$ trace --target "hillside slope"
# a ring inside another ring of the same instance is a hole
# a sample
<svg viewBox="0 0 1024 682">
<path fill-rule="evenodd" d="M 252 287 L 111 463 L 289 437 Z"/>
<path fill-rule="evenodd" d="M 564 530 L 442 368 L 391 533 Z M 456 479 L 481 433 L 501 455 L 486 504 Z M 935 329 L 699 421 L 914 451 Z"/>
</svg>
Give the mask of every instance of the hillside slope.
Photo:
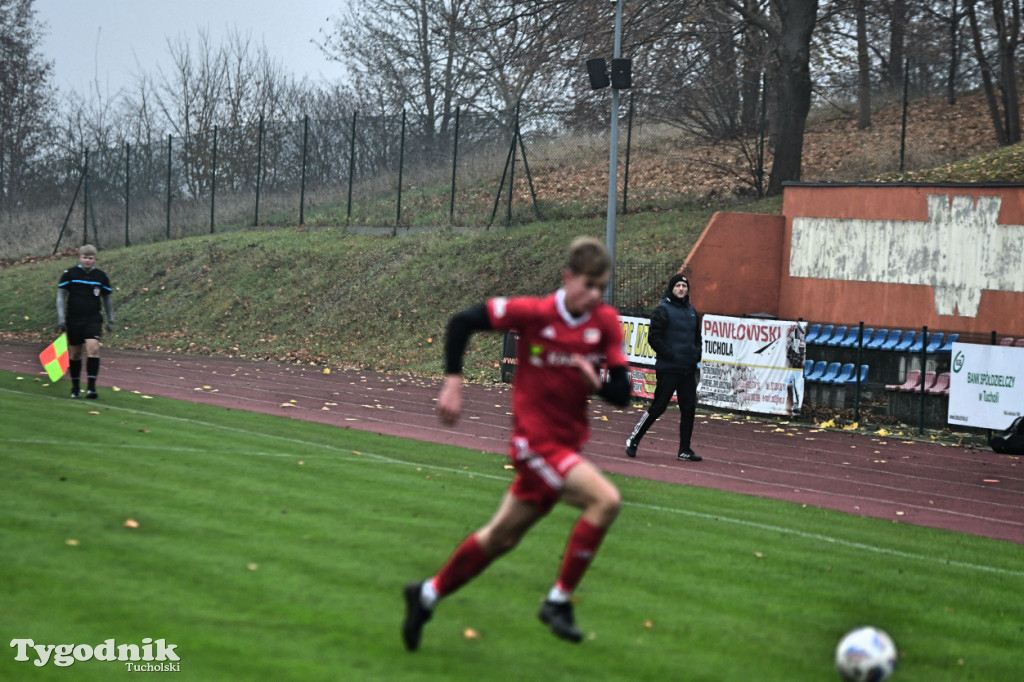
<svg viewBox="0 0 1024 682">
<path fill-rule="evenodd" d="M 580 233 L 604 239 L 604 225 L 591 220 L 542 223 L 511 229 L 460 234 L 429 232 L 398 238 L 355 235 L 339 230 L 248 231 L 103 251 L 97 265 L 108 273 L 115 287 L 116 330 L 104 337 L 104 344 L 134 348 L 223 354 L 297 362 L 432 374 L 441 373 L 441 340 L 450 313 L 491 296 L 546 293 L 558 286 L 566 245 Z M 31 260 L 0 269 L 0 317 L 3 337 L 42 342 L 54 337 L 56 284 L 62 270 L 78 262 L 72 251 L 57 259 Z M 617 245 L 618 260 L 681 264 L 713 212 L 708 210 L 627 216 L 619 222 Z M 501 339 L 488 334 L 475 342 L 467 362 L 467 374 L 495 378 Z M 760 206 L 766 212 L 778 212 L 778 200 Z"/>
</svg>

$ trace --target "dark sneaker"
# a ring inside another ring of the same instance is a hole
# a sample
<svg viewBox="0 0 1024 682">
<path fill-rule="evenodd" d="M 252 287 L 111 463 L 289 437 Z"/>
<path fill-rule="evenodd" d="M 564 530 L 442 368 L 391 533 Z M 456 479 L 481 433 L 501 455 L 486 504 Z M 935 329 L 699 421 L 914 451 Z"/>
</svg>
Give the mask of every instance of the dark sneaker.
<svg viewBox="0 0 1024 682">
<path fill-rule="evenodd" d="M 423 606 L 420 597 L 422 583 L 416 582 L 405 586 L 403 593 L 406 604 L 406 616 L 402 628 L 402 637 L 407 650 L 416 651 L 419 646 L 423 627 L 430 619 L 433 612 Z"/>
<path fill-rule="evenodd" d="M 677 454 L 677 460 L 682 461 L 690 461 L 697 462 L 702 461 L 702 457 L 694 452 L 692 449 L 685 449 Z"/>
<path fill-rule="evenodd" d="M 577 627 L 574 620 L 572 603 L 558 603 L 545 601 L 538 614 L 539 619 L 550 627 L 553 633 L 559 637 L 576 643 L 580 642 L 583 637 L 581 632 Z"/>
<path fill-rule="evenodd" d="M 87 399 L 97 399 L 98 395 L 96 391 L 94 390 L 87 390 L 85 397 Z"/>
<path fill-rule="evenodd" d="M 80 390 L 76 389 L 72 389 L 70 395 L 71 399 L 79 399 L 81 396 Z"/>
<path fill-rule="evenodd" d="M 637 452 L 637 446 L 631 439 L 627 439 L 626 444 L 625 451 L 628 456 L 635 459 Z"/>
</svg>

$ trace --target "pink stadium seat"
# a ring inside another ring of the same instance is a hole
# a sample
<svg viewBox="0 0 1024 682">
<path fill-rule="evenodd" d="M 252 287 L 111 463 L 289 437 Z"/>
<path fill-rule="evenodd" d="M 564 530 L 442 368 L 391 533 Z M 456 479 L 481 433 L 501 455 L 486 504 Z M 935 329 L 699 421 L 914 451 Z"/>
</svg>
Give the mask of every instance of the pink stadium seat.
<svg viewBox="0 0 1024 682">
<path fill-rule="evenodd" d="M 1009 346 L 1013 345 L 1014 341 L 1013 337 L 1005 337 L 999 341 L 997 345 L 1005 346 Z"/>
<path fill-rule="evenodd" d="M 912 370 L 908 372 L 905 382 L 902 384 L 885 385 L 887 390 L 893 390 L 908 391 L 919 390 L 921 374 L 920 370 Z"/>
<path fill-rule="evenodd" d="M 936 378 L 936 371 L 927 371 L 924 375 L 924 388 L 925 392 L 934 385 Z M 920 373 L 921 372 L 917 371 L 917 381 L 915 385 L 909 387 L 905 384 L 896 389 L 903 392 L 921 392 Z"/>
<path fill-rule="evenodd" d="M 1024 337 L 1017 339 L 1017 340 L 1014 344 L 1015 347 L 1020 347 L 1024 348 Z"/>
<path fill-rule="evenodd" d="M 943 372 L 937 375 L 934 385 L 926 389 L 927 393 L 935 395 L 949 395 L 950 379 L 950 372 Z"/>
</svg>

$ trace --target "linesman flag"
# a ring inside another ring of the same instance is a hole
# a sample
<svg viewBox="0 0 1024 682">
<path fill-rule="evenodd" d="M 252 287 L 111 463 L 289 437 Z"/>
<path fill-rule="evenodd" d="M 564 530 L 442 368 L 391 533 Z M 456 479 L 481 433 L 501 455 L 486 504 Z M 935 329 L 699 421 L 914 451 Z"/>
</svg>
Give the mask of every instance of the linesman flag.
<svg viewBox="0 0 1024 682">
<path fill-rule="evenodd" d="M 56 382 L 61 378 L 67 369 L 69 364 L 68 346 L 66 333 L 62 333 L 57 339 L 39 355 L 40 362 L 50 378 L 51 382 Z"/>
</svg>

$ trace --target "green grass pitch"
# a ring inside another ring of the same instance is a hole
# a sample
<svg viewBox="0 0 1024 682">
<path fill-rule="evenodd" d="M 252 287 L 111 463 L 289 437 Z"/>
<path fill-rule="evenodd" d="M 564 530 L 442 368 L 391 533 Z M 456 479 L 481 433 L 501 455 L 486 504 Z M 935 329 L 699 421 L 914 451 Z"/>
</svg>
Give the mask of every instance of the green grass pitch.
<svg viewBox="0 0 1024 682">
<path fill-rule="evenodd" d="M 400 644 L 401 586 L 434 571 L 463 537 L 488 518 L 511 477 L 501 456 L 298 421 L 107 390 L 100 401 L 69 401 L 64 384 L 50 386 L 37 378 L 0 371 L 0 586 L 0 680 L 111 680 L 128 673 L 124 662 L 80 661 L 67 668 L 17 660 L 13 640 L 30 638 L 37 644 L 141 643 L 144 637 L 176 645 L 180 680 L 351 680 L 366 681 L 609 680 L 768 681 L 837 680 L 832 661 L 835 644 L 846 630 L 868 623 L 887 629 L 901 651 L 896 681 L 1021 680 L 1024 674 L 1024 546 L 711 490 L 615 476 L 625 501 L 623 512 L 577 594 L 576 614 L 587 639 L 578 646 L 555 639 L 536 619 L 536 611 L 555 576 L 574 511 L 559 508 L 514 551 L 440 606 L 425 631 L 421 651 L 409 655 Z"/>
</svg>

